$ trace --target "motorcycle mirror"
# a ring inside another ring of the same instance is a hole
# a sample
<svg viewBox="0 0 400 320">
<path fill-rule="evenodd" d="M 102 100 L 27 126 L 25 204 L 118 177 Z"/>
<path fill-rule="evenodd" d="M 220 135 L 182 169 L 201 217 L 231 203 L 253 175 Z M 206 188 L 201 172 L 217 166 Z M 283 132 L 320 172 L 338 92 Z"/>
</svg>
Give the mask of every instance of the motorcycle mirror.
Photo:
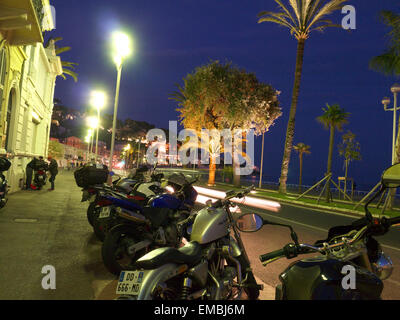
<svg viewBox="0 0 400 320">
<path fill-rule="evenodd" d="M 245 232 L 249 233 L 258 231 L 259 230 L 263 227 L 264 223 L 264 221 L 262 217 L 256 214 L 252 214 L 250 213 L 242 215 L 236 220 L 236 226 L 241 232 Z"/>
<path fill-rule="evenodd" d="M 400 163 L 394 165 L 390 167 L 386 170 L 385 171 L 382 176 L 382 185 L 386 188 L 396 188 L 400 187 Z"/>
</svg>

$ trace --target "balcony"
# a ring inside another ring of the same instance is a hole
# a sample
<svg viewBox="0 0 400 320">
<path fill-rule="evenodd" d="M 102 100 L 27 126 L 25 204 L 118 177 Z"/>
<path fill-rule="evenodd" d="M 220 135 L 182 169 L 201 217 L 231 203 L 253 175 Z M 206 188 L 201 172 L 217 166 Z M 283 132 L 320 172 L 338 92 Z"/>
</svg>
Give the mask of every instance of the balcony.
<svg viewBox="0 0 400 320">
<path fill-rule="evenodd" d="M 0 32 L 2 32 L 11 45 L 27 45 L 39 42 L 43 42 L 42 28 L 42 23 L 45 15 L 48 23 L 49 17 L 48 19 L 49 11 L 49 0 L 0 0 Z"/>
</svg>

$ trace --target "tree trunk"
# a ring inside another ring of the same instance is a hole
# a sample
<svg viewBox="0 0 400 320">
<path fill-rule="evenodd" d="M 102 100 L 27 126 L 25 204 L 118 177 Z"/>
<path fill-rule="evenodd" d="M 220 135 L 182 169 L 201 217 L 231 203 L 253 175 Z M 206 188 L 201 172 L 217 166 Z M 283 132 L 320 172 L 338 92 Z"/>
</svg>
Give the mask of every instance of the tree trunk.
<svg viewBox="0 0 400 320">
<path fill-rule="evenodd" d="M 330 129 L 330 140 L 328 157 L 327 170 L 327 175 L 331 174 L 332 162 L 333 151 L 334 143 L 335 126 L 331 124 Z M 330 179 L 328 179 L 327 183 L 326 194 L 326 198 L 327 202 L 330 202 L 330 197 L 331 193 L 330 186 Z"/>
<path fill-rule="evenodd" d="M 303 64 L 304 57 L 305 39 L 301 39 L 298 41 L 295 76 L 291 107 L 287 129 L 283 160 L 282 161 L 281 175 L 280 179 L 279 190 L 280 193 L 286 193 L 286 187 L 288 172 L 289 164 L 293 145 L 293 141 L 295 126 L 295 119 L 296 113 L 301 80 Z"/>
<path fill-rule="evenodd" d="M 236 171 L 238 170 L 235 170 L 240 168 L 239 158 L 237 157 L 233 157 L 233 180 L 234 186 L 239 187 L 240 187 L 241 183 L 240 178 L 241 178 L 240 174 L 237 174 Z"/>
<path fill-rule="evenodd" d="M 303 159 L 303 154 L 301 153 L 299 154 L 300 164 L 300 170 L 299 185 L 299 193 L 301 193 L 302 189 L 302 175 Z"/>
<path fill-rule="evenodd" d="M 344 190 L 345 195 L 347 190 L 347 185 L 348 169 L 349 161 L 347 158 L 345 161 L 345 177 Z"/>
<path fill-rule="evenodd" d="M 215 184 L 215 179 L 216 163 L 215 158 L 212 156 L 210 156 L 209 172 L 209 176 L 208 185 L 210 186 L 214 186 Z"/>
</svg>

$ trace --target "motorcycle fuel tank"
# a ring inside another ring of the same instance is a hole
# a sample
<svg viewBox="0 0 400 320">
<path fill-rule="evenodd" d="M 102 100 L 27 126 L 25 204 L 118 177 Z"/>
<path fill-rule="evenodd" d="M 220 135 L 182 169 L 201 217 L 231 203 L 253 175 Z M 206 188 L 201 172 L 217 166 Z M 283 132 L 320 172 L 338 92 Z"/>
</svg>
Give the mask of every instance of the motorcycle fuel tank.
<svg viewBox="0 0 400 320">
<path fill-rule="evenodd" d="M 280 276 L 282 287 L 281 299 L 288 300 L 340 300 L 379 299 L 383 289 L 383 283 L 375 274 L 350 262 L 344 262 L 337 260 L 324 257 L 316 257 L 299 261 L 290 265 Z M 342 282 L 344 278 L 349 273 L 344 271 L 346 266 L 351 266 L 355 268 L 355 289 L 348 289 L 344 288 Z"/>
<path fill-rule="evenodd" d="M 201 210 L 198 213 L 192 228 L 191 241 L 195 241 L 201 244 L 206 244 L 228 235 L 229 233 L 228 217 L 227 214 L 223 208 L 217 208 L 209 207 Z"/>
<path fill-rule="evenodd" d="M 161 195 L 156 197 L 151 201 L 150 206 L 156 208 L 168 208 L 173 210 L 177 210 L 181 207 L 182 203 L 181 201 L 172 195 L 168 194 L 163 194 Z"/>
</svg>

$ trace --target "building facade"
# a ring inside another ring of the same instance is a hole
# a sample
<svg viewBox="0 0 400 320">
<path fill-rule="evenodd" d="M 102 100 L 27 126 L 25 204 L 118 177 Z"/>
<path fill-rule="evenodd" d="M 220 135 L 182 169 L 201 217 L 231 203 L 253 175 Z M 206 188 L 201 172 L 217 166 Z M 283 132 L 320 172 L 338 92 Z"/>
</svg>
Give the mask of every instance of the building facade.
<svg viewBox="0 0 400 320">
<path fill-rule="evenodd" d="M 53 27 L 51 12 L 48 0 L 0 0 L 0 17 L 2 21 L 0 25 L 0 102 L 1 106 L 0 125 L 0 155 L 7 155 L 13 164 L 7 174 L 12 193 L 22 188 L 27 164 L 34 157 L 47 156 L 56 77 L 63 72 L 60 59 L 55 52 L 54 43 L 50 43 L 46 49 L 43 44 L 43 31 L 50 31 Z"/>
</svg>

